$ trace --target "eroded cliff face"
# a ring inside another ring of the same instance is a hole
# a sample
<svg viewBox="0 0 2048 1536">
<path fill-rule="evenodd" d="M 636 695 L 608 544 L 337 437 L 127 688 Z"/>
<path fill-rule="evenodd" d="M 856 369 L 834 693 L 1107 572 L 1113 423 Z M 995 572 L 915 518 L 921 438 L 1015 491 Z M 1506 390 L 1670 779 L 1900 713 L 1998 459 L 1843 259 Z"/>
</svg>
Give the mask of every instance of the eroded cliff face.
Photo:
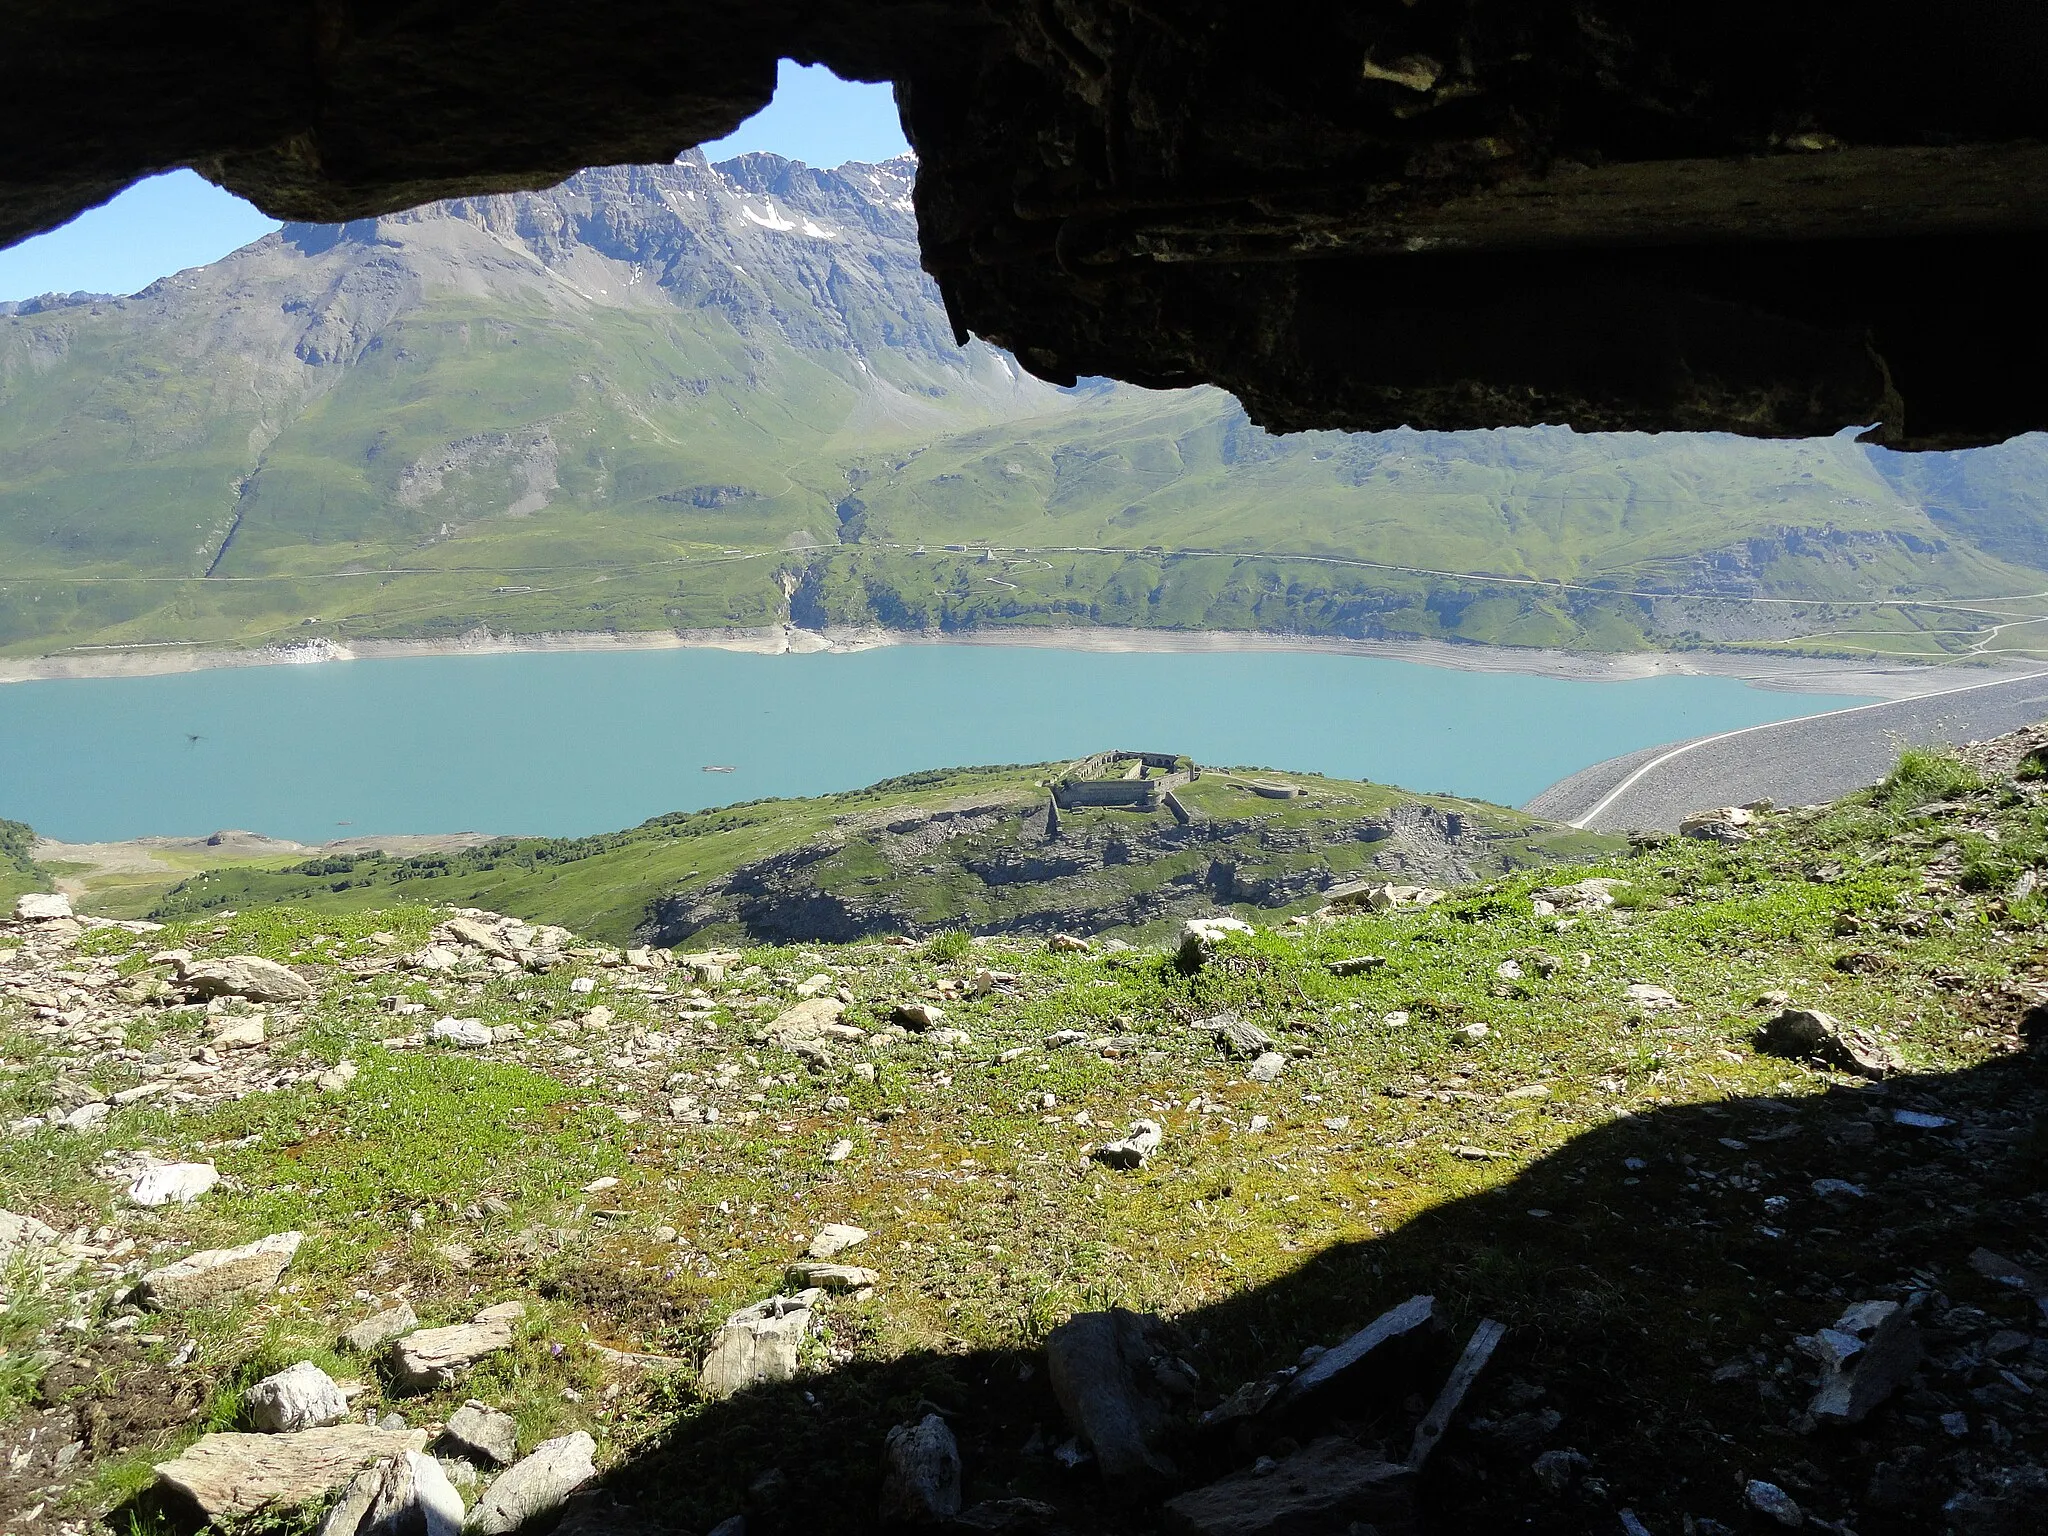
<svg viewBox="0 0 2048 1536">
<path fill-rule="evenodd" d="M 2011 3 L 1952 8 L 1751 0 L 1700 8 L 1643 0 L 1282 0 L 1184 0 L 747 0 L 615 0 L 567 9 L 518 0 L 452 10 L 339 4 L 55 7 L 7 4 L 13 87 L 0 112 L 0 237 L 46 228 L 146 171 L 190 163 L 286 219 L 358 219 L 445 196 L 543 185 L 586 165 L 657 161 L 729 130 L 770 98 L 778 57 L 826 63 L 848 77 L 892 81 L 921 164 L 917 197 L 922 249 L 958 335 L 983 334 L 1053 381 L 1098 373 L 1161 386 L 1212 380 L 1238 393 L 1255 421 L 1280 428 L 1573 424 L 1584 428 L 1709 429 L 1787 437 L 1863 425 L 1902 447 L 1992 441 L 2048 421 L 2035 295 L 2048 196 L 2039 78 L 2048 52 L 2048 13 Z"/>
<path fill-rule="evenodd" d="M 1420 803 L 1401 804 L 1374 815 L 1334 817 L 1317 826 L 1282 826 L 1263 816 L 1200 819 L 1181 825 L 1165 813 L 1106 812 L 1078 818 L 1064 812 L 1057 833 L 1049 835 L 1044 802 L 1008 800 L 845 826 L 834 835 L 738 869 L 726 877 L 654 902 L 642 933 L 654 944 L 680 944 L 709 929 L 763 943 L 856 941 L 886 934 L 926 935 L 954 927 L 978 933 L 1082 934 L 1131 929 L 1233 906 L 1275 909 L 1306 901 L 1331 885 L 1358 874 L 1444 884 L 1468 882 L 1509 867 L 1521 842 L 1513 833 Z"/>
</svg>

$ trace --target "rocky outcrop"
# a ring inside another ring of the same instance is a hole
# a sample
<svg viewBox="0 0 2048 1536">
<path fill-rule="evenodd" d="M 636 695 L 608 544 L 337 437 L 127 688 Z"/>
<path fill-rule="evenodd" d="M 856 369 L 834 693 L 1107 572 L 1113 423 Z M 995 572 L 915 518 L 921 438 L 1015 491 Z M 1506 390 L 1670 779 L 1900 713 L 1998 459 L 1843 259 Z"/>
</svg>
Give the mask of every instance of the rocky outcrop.
<svg viewBox="0 0 2048 1536">
<path fill-rule="evenodd" d="M 1085 933 L 1212 913 L 1219 904 L 1279 908 L 1314 897 L 1331 881 L 1326 850 L 1368 845 L 1372 869 L 1447 885 L 1465 883 L 1501 868 L 1514 839 L 1481 829 L 1464 813 L 1412 801 L 1369 816 L 1287 828 L 1256 816 L 1181 821 L 1165 812 L 1128 815 L 1128 823 L 1106 831 L 1081 831 L 1071 822 L 1056 843 L 1046 841 L 1043 805 L 990 804 L 840 827 L 814 843 L 747 865 L 716 881 L 654 902 L 642 933 L 654 944 L 678 944 L 705 929 L 742 931 L 756 942 L 848 942 L 890 933 L 923 934 L 962 924 L 982 933 Z M 892 880 L 842 879 L 837 872 L 841 857 L 857 844 L 907 879 L 937 874 L 953 885 L 961 905 L 958 916 L 936 918 L 898 893 Z M 1147 880 L 1139 871 L 1168 859 L 1184 867 L 1162 882 Z M 1188 856 L 1208 850 L 1207 863 L 1190 869 Z"/>
</svg>

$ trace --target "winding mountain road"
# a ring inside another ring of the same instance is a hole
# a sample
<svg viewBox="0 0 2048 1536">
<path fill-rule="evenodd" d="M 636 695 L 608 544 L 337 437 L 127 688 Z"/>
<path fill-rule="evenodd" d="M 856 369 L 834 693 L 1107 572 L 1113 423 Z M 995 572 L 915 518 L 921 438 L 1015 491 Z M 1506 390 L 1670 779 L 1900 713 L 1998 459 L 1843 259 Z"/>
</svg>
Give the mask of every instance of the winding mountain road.
<svg viewBox="0 0 2048 1536">
<path fill-rule="evenodd" d="M 1995 736 L 2048 718 L 2048 671 L 1757 726 L 1649 749 L 1601 762 L 1556 783 L 1527 803 L 1529 812 L 1591 830 L 1675 829 L 1682 818 L 1697 809 L 1769 799 L 1781 805 L 1825 802 L 1880 780 L 1905 746 L 1960 743 Z"/>
</svg>

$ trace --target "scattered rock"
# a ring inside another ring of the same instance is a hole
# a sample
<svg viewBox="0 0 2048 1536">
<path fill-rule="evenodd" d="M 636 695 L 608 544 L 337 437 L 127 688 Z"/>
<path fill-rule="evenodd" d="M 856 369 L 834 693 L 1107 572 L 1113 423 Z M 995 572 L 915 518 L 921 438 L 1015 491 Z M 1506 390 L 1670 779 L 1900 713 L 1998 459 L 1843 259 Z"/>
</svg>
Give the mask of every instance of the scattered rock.
<svg viewBox="0 0 2048 1536">
<path fill-rule="evenodd" d="M 450 1385 L 478 1359 L 511 1347 L 516 1335 L 515 1322 L 525 1314 L 523 1304 L 514 1301 L 483 1309 L 471 1323 L 419 1330 L 391 1343 L 385 1359 L 399 1391 L 422 1392 Z"/>
<path fill-rule="evenodd" d="M 1804 1524 L 1804 1515 L 1798 1504 L 1781 1488 L 1774 1484 L 1760 1480 L 1751 1480 L 1745 1486 L 1744 1499 L 1751 1509 L 1782 1526 L 1796 1528 Z"/>
<path fill-rule="evenodd" d="M 1761 1028 L 1755 1039 L 1756 1048 L 1768 1054 L 1796 1059 L 1817 1060 L 1866 1077 L 1879 1079 L 1901 1070 L 1903 1062 L 1872 1032 L 1847 1026 L 1830 1015 L 1816 1010 L 1789 1008 L 1778 1013 Z"/>
<path fill-rule="evenodd" d="M 1215 1035 L 1218 1046 L 1230 1056 L 1249 1059 L 1271 1050 L 1274 1042 L 1263 1030 L 1233 1012 L 1226 1012 L 1196 1022 L 1194 1028 Z"/>
<path fill-rule="evenodd" d="M 315 1079 L 315 1086 L 325 1093 L 338 1093 L 344 1091 L 358 1075 L 358 1068 L 352 1061 L 344 1059 L 337 1062 L 333 1067 L 318 1074 Z"/>
<path fill-rule="evenodd" d="M 1407 1467 L 1386 1460 L 1339 1436 L 1326 1436 L 1274 1463 L 1263 1463 L 1167 1501 L 1164 1508 L 1170 1526 L 1193 1536 L 1292 1536 L 1296 1532 L 1353 1530 L 1360 1524 L 1406 1529 L 1415 1520 L 1414 1477 Z"/>
<path fill-rule="evenodd" d="M 1552 1494 L 1561 1496 L 1568 1492 L 1591 1472 L 1592 1464 L 1584 1454 L 1573 1448 L 1558 1448 L 1543 1452 L 1533 1460 L 1531 1471 L 1541 1485 Z"/>
<path fill-rule="evenodd" d="M 502 1466 L 509 1465 L 517 1459 L 517 1424 L 512 1415 L 489 1408 L 472 1400 L 450 1416 L 443 1431 L 442 1442 L 468 1457 Z"/>
<path fill-rule="evenodd" d="M 934 1412 L 915 1425 L 899 1424 L 886 1436 L 880 1514 L 885 1523 L 931 1524 L 952 1519 L 961 1509 L 961 1464 L 956 1438 L 942 1417 Z"/>
<path fill-rule="evenodd" d="M 1979 1248 L 1970 1253 L 1969 1262 L 1974 1271 L 1993 1282 L 2016 1289 L 2033 1298 L 2044 1315 L 2048 1317 L 2048 1277 L 1984 1248 Z"/>
<path fill-rule="evenodd" d="M 325 1497 L 371 1461 L 425 1448 L 425 1431 L 388 1431 L 363 1425 L 343 1424 L 282 1435 L 208 1433 L 174 1460 L 154 1467 L 160 1486 L 190 1501 L 212 1522 L 276 1505 L 296 1505 Z"/>
<path fill-rule="evenodd" d="M 1330 962 L 1327 968 L 1333 976 L 1344 977 L 1362 974 L 1383 968 L 1387 963 L 1386 957 L 1375 955 L 1359 955 Z"/>
<path fill-rule="evenodd" d="M 1247 1076 L 1253 1081 L 1263 1083 L 1273 1083 L 1283 1074 L 1287 1065 L 1287 1057 L 1275 1051 L 1267 1050 L 1258 1055 L 1247 1070 Z"/>
<path fill-rule="evenodd" d="M 779 1014 L 767 1029 L 768 1038 L 787 1049 L 800 1045 L 814 1044 L 821 1039 L 828 1038 L 827 1029 L 837 1024 L 845 1010 L 845 1005 L 833 997 L 813 997 L 800 1002 Z"/>
<path fill-rule="evenodd" d="M 1156 1317 L 1119 1308 L 1077 1315 L 1048 1335 L 1045 1348 L 1050 1386 L 1070 1425 L 1094 1452 L 1106 1482 L 1118 1488 L 1141 1487 L 1177 1476 L 1175 1465 L 1163 1450 L 1181 1421 L 1181 1402 L 1161 1381 L 1157 1363 L 1173 1358 L 1166 1325 Z"/>
<path fill-rule="evenodd" d="M 172 1163 L 158 1165 L 145 1169 L 134 1178 L 127 1191 L 129 1200 L 139 1206 L 153 1208 L 172 1203 L 188 1204 L 215 1186 L 219 1179 L 218 1169 L 212 1163 Z"/>
<path fill-rule="evenodd" d="M 55 1230 L 34 1217 L 0 1209 L 0 1255 L 28 1248 L 43 1246 L 57 1242 L 59 1235 Z"/>
<path fill-rule="evenodd" d="M 340 1337 L 339 1345 L 367 1355 L 418 1328 L 418 1319 L 409 1301 L 401 1300 L 393 1307 L 379 1311 L 348 1329 Z"/>
<path fill-rule="evenodd" d="M 1322 1353 L 1285 1384 L 1275 1405 L 1275 1413 L 1292 1414 L 1312 1408 L 1327 1413 L 1326 1404 L 1362 1397 L 1399 1401 L 1421 1381 L 1421 1369 L 1437 1356 L 1445 1334 L 1432 1295 L 1416 1295 L 1385 1312 L 1338 1345 Z"/>
<path fill-rule="evenodd" d="M 772 1297 L 733 1313 L 715 1334 L 699 1374 L 698 1389 L 706 1398 L 723 1399 L 755 1384 L 790 1380 L 797 1372 L 799 1347 L 811 1330 L 813 1315 L 807 1300 L 796 1297 Z"/>
<path fill-rule="evenodd" d="M 1164 1131 L 1156 1121 L 1141 1119 L 1133 1122 L 1126 1137 L 1097 1147 L 1092 1155 L 1094 1159 L 1114 1168 L 1125 1169 L 1142 1168 L 1162 1143 Z"/>
<path fill-rule="evenodd" d="M 1596 876 L 1568 886 L 1539 888 L 1531 893 L 1535 915 L 1548 916 L 1561 912 L 1571 915 L 1585 915 L 1615 906 L 1614 889 L 1629 882 L 1618 878 Z"/>
<path fill-rule="evenodd" d="M 258 956 L 244 955 L 186 962 L 179 969 L 179 981 L 189 995 L 199 998 L 235 996 L 258 1002 L 280 1003 L 310 1000 L 316 995 L 315 987 L 285 966 Z"/>
<path fill-rule="evenodd" d="M 74 914 L 68 896 L 60 893 L 24 893 L 17 897 L 14 906 L 14 917 L 21 921 L 48 921 L 71 918 Z"/>
<path fill-rule="evenodd" d="M 436 1459 L 410 1450 L 379 1469 L 381 1476 L 378 1488 L 357 1528 L 358 1536 L 460 1536 L 465 1512 L 462 1499 Z"/>
<path fill-rule="evenodd" d="M 1482 1319 L 1430 1408 L 1416 1428 L 1406 1466 L 1419 1474 L 1506 1332 L 1505 1325 L 1491 1319 Z"/>
<path fill-rule="evenodd" d="M 1833 1325 L 1798 1341 L 1803 1350 L 1822 1364 L 1821 1381 L 1808 1410 L 1818 1421 L 1857 1424 L 1910 1378 L 1921 1357 L 1921 1342 L 1912 1307 L 1888 1300 L 1871 1300 L 1850 1305 Z"/>
<path fill-rule="evenodd" d="M 209 1042 L 216 1051 L 252 1048 L 264 1044 L 267 1038 L 266 1026 L 261 1018 L 224 1019 L 215 1029 Z"/>
<path fill-rule="evenodd" d="M 870 1234 L 860 1227 L 839 1223 L 826 1223 L 810 1241 L 807 1252 L 811 1259 L 828 1260 L 846 1250 L 866 1241 Z"/>
<path fill-rule="evenodd" d="M 196 1252 L 172 1264 L 143 1274 L 134 1296 L 139 1305 L 149 1309 L 189 1306 L 272 1289 L 304 1241 L 301 1233 L 294 1231 L 268 1236 L 240 1247 Z"/>
<path fill-rule="evenodd" d="M 431 1026 L 430 1038 L 462 1049 L 475 1049 L 489 1047 L 493 1042 L 491 1029 L 478 1018 L 443 1017 Z"/>
<path fill-rule="evenodd" d="M 1731 845 L 1750 841 L 1758 817 L 1745 807 L 1730 806 L 1698 811 L 1680 821 L 1679 832 L 1681 837 L 1718 842 Z"/>
<path fill-rule="evenodd" d="M 1185 969 L 1197 969 L 1208 962 L 1219 945 L 1234 935 L 1252 935 L 1255 931 L 1251 925 L 1239 919 L 1230 917 L 1190 919 L 1184 924 L 1177 951 L 1179 964 Z"/>
<path fill-rule="evenodd" d="M 273 1434 L 294 1432 L 337 1424 L 348 1418 L 348 1403 L 338 1385 L 322 1369 L 308 1361 L 302 1361 L 259 1381 L 244 1391 L 241 1402 L 249 1423 L 259 1432 Z"/>
<path fill-rule="evenodd" d="M 1674 994 L 1664 987 L 1647 983 L 1632 983 L 1626 989 L 1625 995 L 1632 1004 L 1646 1012 L 1664 1011 L 1679 1008 L 1681 1004 Z"/>
<path fill-rule="evenodd" d="M 789 1267 L 787 1277 L 790 1284 L 799 1288 L 814 1287 L 832 1293 L 854 1293 L 872 1289 L 879 1281 L 879 1274 L 869 1269 L 836 1263 L 801 1260 Z"/>
<path fill-rule="evenodd" d="M 580 1431 L 540 1443 L 532 1453 L 500 1474 L 469 1514 L 465 1529 L 476 1536 L 503 1536 L 559 1509 L 571 1493 L 594 1476 L 594 1441 L 589 1434 Z"/>
<path fill-rule="evenodd" d="M 891 1012 L 892 1021 L 913 1030 L 921 1031 L 936 1028 L 944 1018 L 943 1010 L 926 1003 L 907 1003 L 897 1005 Z"/>
<path fill-rule="evenodd" d="M 854 1143 L 848 1138 L 839 1138 L 828 1147 L 824 1154 L 824 1161 L 829 1164 L 835 1164 L 843 1162 L 850 1157 L 854 1149 Z"/>
</svg>

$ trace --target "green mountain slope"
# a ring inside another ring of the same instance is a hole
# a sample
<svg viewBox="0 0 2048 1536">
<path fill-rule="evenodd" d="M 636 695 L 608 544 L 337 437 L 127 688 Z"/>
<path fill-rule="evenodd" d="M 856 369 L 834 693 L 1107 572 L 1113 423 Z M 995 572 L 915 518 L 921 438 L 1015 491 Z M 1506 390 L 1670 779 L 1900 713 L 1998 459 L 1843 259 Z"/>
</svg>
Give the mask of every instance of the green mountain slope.
<svg viewBox="0 0 2048 1536">
<path fill-rule="evenodd" d="M 1568 829 L 1506 808 L 1364 783 L 1286 774 L 1301 795 L 1281 802 L 1257 794 L 1239 774 L 1209 772 L 1175 791 L 1191 820 L 1183 826 L 1167 808 L 1065 810 L 1048 829 L 1046 784 L 1062 765 L 928 771 L 840 795 L 753 803 L 660 817 L 625 832 L 575 840 L 507 839 L 474 849 L 410 858 L 327 856 L 281 870 L 225 869 L 200 873 L 176 888 L 151 913 L 159 919 L 285 903 L 348 912 L 415 900 L 481 907 L 595 934 L 610 940 L 813 942 L 944 931 L 1049 933 L 1162 930 L 1190 914 L 1308 910 L 1330 884 L 1360 877 L 1451 884 L 1547 863 L 1598 857 L 1623 845 L 1615 838 Z"/>
<path fill-rule="evenodd" d="M 1409 636 L 1622 649 L 1659 643 L 1799 643 L 1937 651 L 1969 648 L 1989 619 L 1916 605 L 2034 593 L 2048 561 L 2035 438 L 1976 454 L 1900 457 L 1845 440 L 1769 444 L 1714 436 L 1582 436 L 1563 430 L 1271 437 L 1216 390 L 1052 389 L 979 342 L 961 349 L 917 260 L 908 160 L 822 172 L 760 154 L 712 167 L 695 154 L 674 165 L 591 170 L 546 193 L 462 200 L 342 227 L 297 226 L 129 298 L 0 304 L 0 652 L 32 654 L 73 645 L 266 642 L 503 631 L 733 627 L 784 622 L 936 628 L 1087 623 Z"/>
</svg>

